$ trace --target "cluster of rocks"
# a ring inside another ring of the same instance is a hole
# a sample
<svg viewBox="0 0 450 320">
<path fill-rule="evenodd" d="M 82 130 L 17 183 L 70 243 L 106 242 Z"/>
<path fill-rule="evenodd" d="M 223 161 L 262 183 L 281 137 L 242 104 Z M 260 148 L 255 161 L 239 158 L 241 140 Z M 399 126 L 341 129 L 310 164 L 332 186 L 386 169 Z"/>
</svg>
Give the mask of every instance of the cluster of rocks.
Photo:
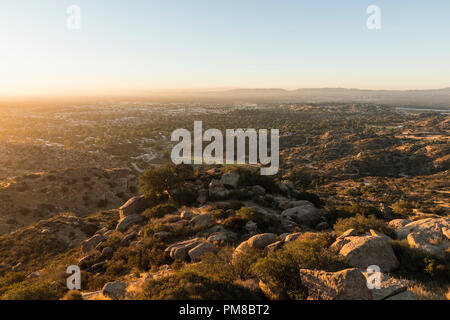
<svg viewBox="0 0 450 320">
<path fill-rule="evenodd" d="M 200 261 L 202 256 L 207 253 L 213 253 L 217 252 L 218 248 L 212 243 L 208 241 L 196 238 L 184 241 L 178 242 L 167 247 L 165 251 L 169 254 L 171 258 L 185 261 L 189 261 L 196 262 Z"/>
<path fill-rule="evenodd" d="M 395 232 L 398 239 L 406 239 L 410 247 L 419 249 L 429 253 L 430 254 L 444 259 L 450 252 L 450 217 L 444 218 L 431 218 L 423 219 L 412 222 L 405 219 L 397 219 L 390 221 L 389 226 L 396 230 Z"/>
<path fill-rule="evenodd" d="M 407 290 L 406 284 L 399 280 L 391 277 L 383 273 L 380 274 L 380 281 L 379 286 L 369 288 L 368 283 L 368 274 L 357 268 L 352 268 L 334 272 L 328 272 L 317 270 L 300 269 L 299 273 L 302 283 L 308 290 L 308 299 L 315 300 L 416 300 L 415 294 Z"/>
<path fill-rule="evenodd" d="M 164 222 L 169 231 L 159 231 L 153 235 L 168 244 L 164 252 L 173 259 L 188 262 L 199 262 L 205 254 L 217 253 L 221 245 L 228 244 L 237 245 L 232 257 L 232 263 L 236 263 L 247 249 L 255 249 L 268 253 L 282 249 L 286 243 L 297 240 L 307 234 L 314 236 L 330 229 L 326 221 L 324 211 L 308 201 L 295 199 L 296 191 L 291 182 L 279 183 L 283 195 L 268 194 L 263 187 L 258 185 L 239 189 L 239 174 L 233 170 L 220 176 L 216 174 L 209 184 L 209 188 L 197 190 L 199 206 L 181 208 L 177 213 L 172 213 L 165 217 Z M 301 269 L 298 273 L 302 283 L 308 290 L 308 299 L 357 300 L 415 299 L 414 295 L 406 289 L 406 285 L 400 280 L 391 277 L 386 274 L 399 268 L 399 262 L 390 243 L 388 236 L 373 230 L 365 234 L 359 234 L 355 229 L 349 229 L 337 238 L 329 248 L 344 257 L 353 268 L 335 272 Z M 392 220 L 389 225 L 395 230 L 398 239 L 407 239 L 411 247 L 422 249 L 438 257 L 444 257 L 449 247 L 450 218 L 426 219 L 413 222 L 400 219 Z M 279 222 L 279 229 L 287 233 L 260 233 L 258 224 L 253 221 L 247 221 L 242 234 L 227 229 L 212 211 L 219 209 L 224 210 L 228 216 L 234 216 L 235 212 L 229 201 L 212 201 L 218 198 L 226 198 L 234 188 L 272 204 L 269 209 L 252 201 L 244 201 L 245 206 L 253 207 L 260 213 L 270 217 Z M 115 230 L 123 234 L 136 224 L 140 224 L 145 220 L 141 213 L 151 205 L 145 197 L 133 197 L 119 209 L 120 219 Z M 88 261 L 91 251 L 102 248 L 101 258 L 105 259 L 112 255 L 113 248 L 101 246 L 113 231 L 104 228 L 82 243 L 81 249 L 85 257 L 79 262 Z M 103 290 L 103 295 L 112 299 L 122 299 L 127 293 L 127 283 L 117 281 L 106 284 Z M 374 265 L 379 266 L 381 270 L 381 286 L 377 289 L 368 289 L 368 281 L 367 268 Z M 174 234 L 170 231 L 173 226 L 188 228 L 193 237 L 188 239 L 172 241 Z M 267 297 L 279 299 L 284 297 L 282 293 L 260 281 L 258 286 Z M 127 245 L 137 238 L 138 234 L 134 231 L 123 237 L 120 245 Z M 102 267 L 103 261 L 90 266 L 90 271 Z M 307 232 L 291 232 L 297 225 Z"/>
</svg>

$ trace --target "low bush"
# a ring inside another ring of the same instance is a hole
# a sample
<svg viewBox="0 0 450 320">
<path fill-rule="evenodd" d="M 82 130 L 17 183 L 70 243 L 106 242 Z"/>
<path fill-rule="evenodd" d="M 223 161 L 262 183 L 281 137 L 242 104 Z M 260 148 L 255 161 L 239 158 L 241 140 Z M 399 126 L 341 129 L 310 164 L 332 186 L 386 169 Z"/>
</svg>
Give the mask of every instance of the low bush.
<svg viewBox="0 0 450 320">
<path fill-rule="evenodd" d="M 370 231 L 370 228 L 390 236 L 394 236 L 394 232 L 386 223 L 386 222 L 371 215 L 367 217 L 361 214 L 357 214 L 356 216 L 348 218 L 340 218 L 334 225 L 334 229 L 338 235 L 340 235 L 349 229 L 354 229 L 360 233 L 365 233 Z"/>
<path fill-rule="evenodd" d="M 156 280 L 151 280 L 147 282 L 141 294 L 138 298 L 148 300 L 232 300 L 255 299 L 257 298 L 249 289 L 226 281 L 216 280 L 189 272 L 180 272 L 180 273 Z"/>
<path fill-rule="evenodd" d="M 196 190 L 191 188 L 183 187 L 180 190 L 173 194 L 171 200 L 180 206 L 185 205 L 189 206 L 193 204 L 196 200 L 198 195 Z"/>
<path fill-rule="evenodd" d="M 300 192 L 296 197 L 297 200 L 304 200 L 308 201 L 312 203 L 318 208 L 322 208 L 324 205 L 324 201 L 320 199 L 320 197 L 313 193 L 305 192 Z"/>
<path fill-rule="evenodd" d="M 257 171 L 241 167 L 236 168 L 236 170 L 239 175 L 239 183 L 238 181 L 239 186 L 244 187 L 258 185 L 262 186 L 268 193 L 280 193 L 281 191 L 279 187 L 273 178 L 266 176 L 262 175 Z"/>
<path fill-rule="evenodd" d="M 248 221 L 247 219 L 240 217 L 236 217 L 235 215 L 234 217 L 230 217 L 224 220 L 222 223 L 224 227 L 229 229 L 235 232 L 242 232 L 245 226 Z"/>
<path fill-rule="evenodd" d="M 251 267 L 251 271 L 260 279 L 271 286 L 277 287 L 291 299 L 305 299 L 307 293 L 301 282 L 299 275 L 299 269 L 303 268 L 330 271 L 338 271 L 349 267 L 344 258 L 340 256 L 328 249 L 331 240 L 329 236 L 324 235 L 322 236 L 302 239 L 286 244 L 283 249 L 270 253 L 265 257 L 260 259 Z"/>
<path fill-rule="evenodd" d="M 216 220 L 220 220 L 225 219 L 229 217 L 229 215 L 225 210 L 221 209 L 214 210 L 216 211 L 211 212 L 211 216 Z"/>
<path fill-rule="evenodd" d="M 414 280 L 419 280 L 424 281 L 433 280 L 446 283 L 450 283 L 450 263 L 442 259 L 432 256 L 426 252 L 418 249 L 409 247 L 409 245 L 406 240 L 392 240 L 391 242 L 394 252 L 400 263 L 400 268 L 394 272 L 399 276 Z"/>
<path fill-rule="evenodd" d="M 64 292 L 64 288 L 57 284 L 48 282 L 49 281 L 37 282 L 39 281 L 33 282 L 26 281 L 18 283 L 12 285 L 0 296 L 0 300 L 56 300 L 60 298 Z"/>
<path fill-rule="evenodd" d="M 81 293 L 77 290 L 71 290 L 67 292 L 62 299 L 63 300 L 83 300 Z"/>
<path fill-rule="evenodd" d="M 163 203 L 157 205 L 152 208 L 148 209 L 146 209 L 143 213 L 144 216 L 149 219 L 154 218 L 161 218 L 165 216 L 167 214 L 177 211 L 177 207 L 173 204 L 169 203 Z"/>
</svg>

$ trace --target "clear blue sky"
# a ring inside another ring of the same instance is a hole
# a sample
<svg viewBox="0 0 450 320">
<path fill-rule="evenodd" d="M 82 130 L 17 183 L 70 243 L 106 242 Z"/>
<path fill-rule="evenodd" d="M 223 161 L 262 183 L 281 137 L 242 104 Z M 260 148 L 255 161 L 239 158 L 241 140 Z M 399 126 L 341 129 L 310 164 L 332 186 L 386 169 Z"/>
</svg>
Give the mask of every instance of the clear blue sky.
<svg viewBox="0 0 450 320">
<path fill-rule="evenodd" d="M 402 89 L 450 87 L 450 0 L 375 0 L 371 1 L 359 0 L 238 0 L 70 0 L 0 0 L 0 95 L 51 93 L 94 92 L 171 88 L 281 87 L 289 89 L 304 87 L 336 87 Z M 69 31 L 66 26 L 67 7 L 74 4 L 81 8 L 81 30 Z M 373 3 L 381 8 L 381 30 L 368 30 L 366 8 Z"/>
</svg>

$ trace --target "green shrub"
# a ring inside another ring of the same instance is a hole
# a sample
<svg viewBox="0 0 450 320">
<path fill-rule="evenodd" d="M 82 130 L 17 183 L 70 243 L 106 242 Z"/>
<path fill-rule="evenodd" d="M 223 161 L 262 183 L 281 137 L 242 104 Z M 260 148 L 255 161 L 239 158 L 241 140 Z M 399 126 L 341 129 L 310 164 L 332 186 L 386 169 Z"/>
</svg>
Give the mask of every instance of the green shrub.
<svg viewBox="0 0 450 320">
<path fill-rule="evenodd" d="M 425 281 L 432 280 L 446 283 L 450 283 L 450 262 L 432 256 L 426 252 L 418 249 L 409 247 L 409 246 L 406 240 L 392 240 L 391 242 L 394 252 L 400 263 L 399 269 L 395 271 L 395 274 L 408 279 Z"/>
<path fill-rule="evenodd" d="M 28 282 L 26 281 L 24 282 L 17 283 L 9 287 L 7 291 L 0 296 L 0 300 L 57 300 L 62 296 L 64 288 L 61 287 L 56 284 L 51 283 L 47 281 L 41 282 Z"/>
<path fill-rule="evenodd" d="M 229 215 L 225 210 L 221 209 L 217 209 L 211 213 L 211 216 L 216 220 L 220 220 L 225 219 L 229 217 Z"/>
<path fill-rule="evenodd" d="M 152 237 L 146 237 L 143 241 L 134 248 L 126 247 L 121 247 L 117 248 L 111 260 L 107 262 L 105 275 L 110 276 L 121 276 L 126 274 L 133 270 L 138 270 L 147 271 L 153 267 L 157 267 L 171 262 L 170 258 L 166 255 L 164 251 L 166 247 L 162 242 Z"/>
<path fill-rule="evenodd" d="M 275 181 L 271 178 L 267 176 L 262 175 L 257 171 L 250 169 L 239 167 L 236 170 L 240 177 L 238 182 L 239 186 L 244 187 L 258 185 L 262 186 L 268 193 L 280 193 L 281 191 L 279 187 Z"/>
<path fill-rule="evenodd" d="M 25 272 L 8 272 L 0 278 L 0 296 L 6 291 L 8 287 L 16 283 L 22 282 L 26 279 L 27 273 Z"/>
<path fill-rule="evenodd" d="M 143 215 L 149 219 L 154 218 L 161 218 L 165 216 L 167 214 L 177 211 L 177 207 L 174 205 L 170 203 L 163 203 L 158 205 L 157 205 L 150 209 L 146 209 L 143 213 Z"/>
<path fill-rule="evenodd" d="M 147 169 L 139 178 L 139 187 L 141 194 L 147 197 L 158 196 L 164 193 L 164 191 L 180 187 L 185 181 L 193 178 L 194 172 L 192 166 L 167 164 L 159 167 Z"/>
<path fill-rule="evenodd" d="M 229 229 L 235 232 L 241 232 L 244 228 L 248 220 L 244 218 L 233 216 L 235 217 L 230 217 L 224 220 L 222 223 L 224 227 Z"/>
<path fill-rule="evenodd" d="M 394 213 L 400 216 L 406 216 L 411 213 L 414 208 L 418 208 L 419 206 L 419 204 L 411 201 L 401 200 L 400 200 L 393 204 L 392 205 L 392 209 Z"/>
<path fill-rule="evenodd" d="M 192 272 L 202 276 L 217 280 L 232 282 L 236 280 L 238 275 L 236 272 L 235 267 L 231 262 L 234 248 L 230 247 L 224 247 L 216 254 L 212 253 L 208 253 L 202 256 L 201 262 L 194 264 L 186 264 L 184 270 Z"/>
<path fill-rule="evenodd" d="M 71 290 L 67 292 L 62 299 L 63 300 L 83 300 L 81 293 L 77 290 Z"/>
<path fill-rule="evenodd" d="M 296 197 L 297 200 L 304 200 L 308 201 L 312 203 L 318 208 L 322 208 L 324 204 L 324 201 L 320 199 L 320 197 L 313 193 L 305 192 L 300 192 Z"/>
<path fill-rule="evenodd" d="M 182 272 L 177 274 L 166 277 L 156 280 L 151 280 L 147 282 L 139 299 L 152 300 L 233 300 L 256 299 L 257 297 L 248 289 L 238 285 L 225 281 L 216 280 L 189 272 Z"/>
<path fill-rule="evenodd" d="M 338 271 L 349 267 L 344 258 L 329 250 L 328 247 L 331 241 L 329 235 L 323 235 L 316 237 L 301 239 L 286 244 L 283 249 L 270 253 L 265 257 L 260 259 L 251 267 L 251 271 L 260 279 L 271 286 L 277 287 L 291 299 L 302 299 L 306 298 L 306 292 L 301 283 L 299 276 L 299 269 L 303 268 L 330 271 Z"/>
<path fill-rule="evenodd" d="M 172 195 L 172 201 L 179 205 L 179 206 L 186 205 L 192 205 L 196 200 L 198 195 L 195 189 L 186 187 L 181 187 L 179 190 Z"/>
<path fill-rule="evenodd" d="M 240 251 L 239 254 L 233 257 L 233 265 L 234 271 L 237 277 L 241 279 L 247 279 L 253 276 L 253 274 L 251 271 L 252 266 L 261 258 L 264 256 L 264 251 L 262 250 L 249 247 L 239 248 Z"/>
<path fill-rule="evenodd" d="M 360 233 L 366 233 L 373 229 L 390 236 L 393 236 L 394 232 L 386 223 L 386 222 L 373 216 L 366 217 L 365 215 L 357 214 L 356 216 L 348 218 L 343 218 L 339 219 L 334 225 L 334 229 L 338 235 L 340 235 L 349 229 L 354 229 Z"/>
<path fill-rule="evenodd" d="M 236 212 L 236 216 L 244 219 L 248 221 L 250 220 L 256 223 L 259 229 L 263 232 L 271 232 L 271 231 L 276 233 L 277 229 L 277 221 L 273 218 L 264 214 L 260 212 L 254 208 L 243 207 Z"/>
</svg>

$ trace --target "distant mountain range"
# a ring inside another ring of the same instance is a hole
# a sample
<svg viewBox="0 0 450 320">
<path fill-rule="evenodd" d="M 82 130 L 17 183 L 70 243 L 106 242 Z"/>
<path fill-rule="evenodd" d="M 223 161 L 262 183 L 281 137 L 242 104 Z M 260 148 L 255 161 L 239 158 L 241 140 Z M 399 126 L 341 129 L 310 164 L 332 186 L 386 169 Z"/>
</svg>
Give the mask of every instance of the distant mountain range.
<svg viewBox="0 0 450 320">
<path fill-rule="evenodd" d="M 249 102 L 260 103 L 267 102 L 298 103 L 317 103 L 336 102 L 349 103 L 353 102 L 358 103 L 374 103 L 404 106 L 425 107 L 436 107 L 450 109 L 450 88 L 426 90 L 368 90 L 337 88 L 318 88 L 289 90 L 274 88 L 266 89 L 237 89 L 213 92 L 179 93 L 172 96 L 175 97 L 179 95 L 191 98 L 203 100 L 219 100 L 241 102 Z"/>
</svg>

